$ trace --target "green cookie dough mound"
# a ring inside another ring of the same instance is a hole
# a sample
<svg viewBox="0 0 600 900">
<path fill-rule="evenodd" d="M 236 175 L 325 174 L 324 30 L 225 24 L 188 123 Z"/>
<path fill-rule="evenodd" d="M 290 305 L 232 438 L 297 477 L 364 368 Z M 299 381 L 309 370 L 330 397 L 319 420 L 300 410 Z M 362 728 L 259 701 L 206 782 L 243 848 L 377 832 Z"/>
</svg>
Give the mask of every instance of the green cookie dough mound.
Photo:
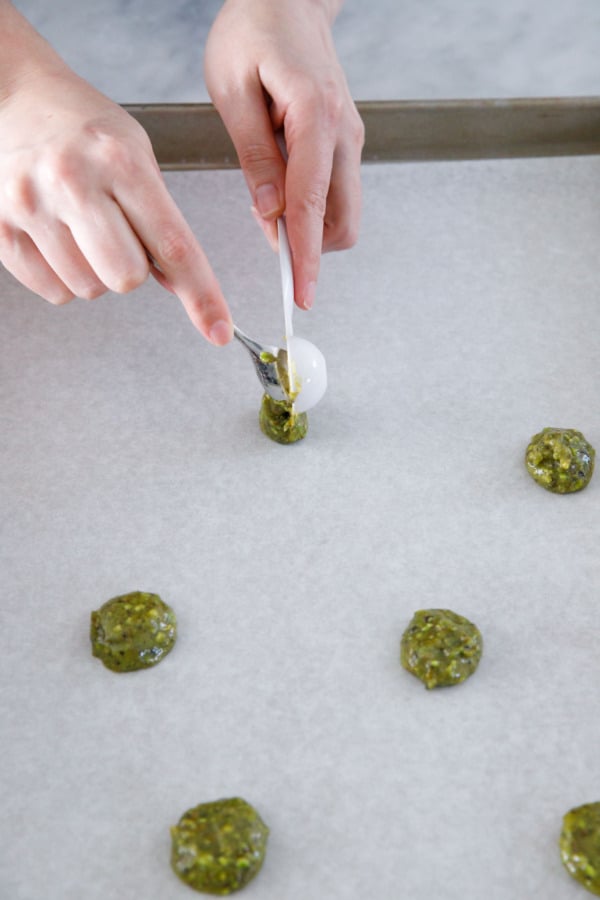
<svg viewBox="0 0 600 900">
<path fill-rule="evenodd" d="M 161 661 L 172 649 L 176 640 L 176 618 L 172 609 L 156 594 L 137 591 L 108 600 L 98 611 L 92 611 L 90 635 L 93 655 L 101 660 L 106 667 L 116 672 L 124 672 L 151 667 Z"/>
<path fill-rule="evenodd" d="M 476 670 L 482 654 L 483 644 L 482 637 L 477 627 L 467 619 L 449 610 L 438 609 L 416 611 L 401 639 L 401 663 L 406 670 L 421 680 L 427 689 L 458 684 L 468 678 Z"/>
<path fill-rule="evenodd" d="M 176 826 L 171 827 L 172 848 L 171 866 L 179 878 L 197 891 L 215 895 L 227 895 L 243 888 L 257 875 L 263 864 L 269 830 L 255 809 L 242 798 L 230 798 L 202 804 L 184 813 Z"/>
<path fill-rule="evenodd" d="M 563 825 L 559 843 L 562 862 L 573 878 L 594 894 L 600 896 L 600 802 L 595 802 L 572 809 L 563 817 Z"/>
<path fill-rule="evenodd" d="M 582 433 L 573 429 L 545 428 L 539 433 L 533 436 L 527 448 L 525 459 L 527 470 L 534 480 L 543 487 L 552 492 L 562 494 L 579 491 L 586 487 L 594 472 L 595 450 L 586 440 Z"/>
<path fill-rule="evenodd" d="M 283 444 L 293 443 L 305 437 L 308 429 L 308 418 L 306 413 L 296 413 L 291 403 L 274 399 L 264 393 L 259 414 L 259 422 L 261 429 L 265 435 L 274 441 Z"/>
</svg>

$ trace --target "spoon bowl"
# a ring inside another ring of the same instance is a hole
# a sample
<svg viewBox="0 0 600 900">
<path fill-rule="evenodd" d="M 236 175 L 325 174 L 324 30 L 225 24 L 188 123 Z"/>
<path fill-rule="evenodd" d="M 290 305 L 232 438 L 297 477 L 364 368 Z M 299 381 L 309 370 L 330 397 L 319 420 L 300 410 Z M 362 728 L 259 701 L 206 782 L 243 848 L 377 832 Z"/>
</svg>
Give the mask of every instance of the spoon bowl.
<svg viewBox="0 0 600 900">
<path fill-rule="evenodd" d="M 274 399 L 291 403 L 297 413 L 306 412 L 318 403 L 326 391 L 327 375 L 325 359 L 320 350 L 309 341 L 293 334 L 292 317 L 294 305 L 294 294 L 292 262 L 285 220 L 281 217 L 277 220 L 279 244 L 279 252 L 285 333 L 285 349 L 259 344 L 234 325 L 234 335 L 250 353 L 259 379 L 266 393 Z"/>
<path fill-rule="evenodd" d="M 234 325 L 233 329 L 234 335 L 237 339 L 248 351 L 252 359 L 258 377 L 266 393 L 274 399 L 281 401 L 289 401 L 290 397 L 284 388 L 280 378 L 280 367 L 282 363 L 279 357 L 281 351 L 276 347 L 259 344 Z M 285 365 L 287 369 L 287 354 Z"/>
<path fill-rule="evenodd" d="M 266 393 L 274 399 L 293 403 L 295 411 L 299 413 L 306 412 L 317 404 L 325 393 L 327 385 L 327 373 L 325 359 L 320 350 L 311 342 L 301 337 L 293 335 L 288 340 L 290 354 L 284 349 L 258 343 L 234 325 L 234 335 L 248 351 L 254 364 L 257 375 Z"/>
<path fill-rule="evenodd" d="M 297 413 L 305 412 L 314 407 L 322 399 L 327 387 L 327 372 L 325 359 L 321 351 L 311 342 L 297 335 L 292 335 L 288 341 L 288 347 L 291 360 L 292 378 L 292 388 L 294 395 L 294 407 Z"/>
</svg>

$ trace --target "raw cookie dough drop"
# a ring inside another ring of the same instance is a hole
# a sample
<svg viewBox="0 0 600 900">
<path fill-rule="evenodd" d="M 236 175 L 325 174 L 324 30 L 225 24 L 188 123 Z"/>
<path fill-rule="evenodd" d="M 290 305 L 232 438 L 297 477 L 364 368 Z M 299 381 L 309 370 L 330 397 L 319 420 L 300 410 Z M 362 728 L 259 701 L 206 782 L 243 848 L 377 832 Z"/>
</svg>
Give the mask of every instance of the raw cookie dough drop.
<svg viewBox="0 0 600 900">
<path fill-rule="evenodd" d="M 99 610 L 91 612 L 90 636 L 93 655 L 99 658 L 107 668 L 117 672 L 126 672 L 154 666 L 170 652 L 176 642 L 176 618 L 173 610 L 156 594 L 137 591 L 108 600 Z"/>
<path fill-rule="evenodd" d="M 483 644 L 482 637 L 477 627 L 467 619 L 449 610 L 437 609 L 417 610 L 401 639 L 401 664 L 409 672 L 421 680 L 427 689 L 443 686 L 452 686 L 465 680 L 476 670 L 482 654 Z"/>
<path fill-rule="evenodd" d="M 308 418 L 306 412 L 296 413 L 291 403 L 284 401 L 275 400 L 265 393 L 263 397 L 259 417 L 259 422 L 261 429 L 266 436 L 279 443 L 288 444 L 298 441 L 305 437 L 308 430 Z"/>
<path fill-rule="evenodd" d="M 214 895 L 227 895 L 243 888 L 257 875 L 263 864 L 269 830 L 255 809 L 241 798 L 229 798 L 202 804 L 185 812 L 177 825 L 171 828 L 172 847 L 171 866 L 179 878 L 195 890 Z"/>
<path fill-rule="evenodd" d="M 533 436 L 527 448 L 525 459 L 527 469 L 532 478 L 548 491 L 561 494 L 579 491 L 586 487 L 592 476 L 594 468 L 595 450 L 586 440 L 582 433 L 573 429 L 545 428 L 539 433 Z"/>
<path fill-rule="evenodd" d="M 594 894 L 600 896 L 600 802 L 594 802 L 570 810 L 563 818 L 563 825 L 559 843 L 562 862 L 573 878 Z"/>
</svg>

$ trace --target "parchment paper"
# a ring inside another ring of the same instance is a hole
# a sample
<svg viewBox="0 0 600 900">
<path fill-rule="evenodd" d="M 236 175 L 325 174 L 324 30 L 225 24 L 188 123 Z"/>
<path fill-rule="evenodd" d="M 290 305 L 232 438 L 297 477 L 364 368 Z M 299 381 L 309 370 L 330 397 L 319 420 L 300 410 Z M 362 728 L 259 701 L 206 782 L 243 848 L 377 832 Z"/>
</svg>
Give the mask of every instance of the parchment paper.
<svg viewBox="0 0 600 900">
<path fill-rule="evenodd" d="M 175 900 L 192 896 L 169 869 L 169 828 L 188 807 L 237 794 L 255 805 L 271 829 L 267 861 L 244 895 L 255 900 L 516 900 L 576 900 L 583 892 L 562 869 L 557 843 L 564 811 L 600 797 L 599 480 L 577 495 L 555 496 L 538 487 L 526 473 L 522 458 L 530 437 L 544 426 L 576 427 L 600 450 L 599 160 L 590 158 L 372 167 L 365 170 L 363 231 L 356 249 L 324 258 L 315 309 L 295 316 L 296 331 L 319 345 L 329 362 L 330 390 L 310 416 L 310 436 L 292 448 L 270 443 L 257 428 L 261 389 L 242 346 L 213 349 L 194 331 L 178 301 L 150 281 L 132 295 L 51 308 L 0 271 L 1 745 L 0 896 L 9 900 Z M 240 172 L 170 175 L 167 182 L 211 258 L 240 328 L 267 344 L 281 338 L 279 264 L 249 215 L 250 202 Z M 89 613 L 114 595 L 133 590 L 158 591 L 179 615 L 179 642 L 169 657 L 154 670 L 117 676 L 90 656 Z M 476 621 L 485 639 L 484 657 L 475 676 L 457 688 L 428 692 L 399 663 L 399 638 L 416 608 L 448 607 Z"/>
</svg>

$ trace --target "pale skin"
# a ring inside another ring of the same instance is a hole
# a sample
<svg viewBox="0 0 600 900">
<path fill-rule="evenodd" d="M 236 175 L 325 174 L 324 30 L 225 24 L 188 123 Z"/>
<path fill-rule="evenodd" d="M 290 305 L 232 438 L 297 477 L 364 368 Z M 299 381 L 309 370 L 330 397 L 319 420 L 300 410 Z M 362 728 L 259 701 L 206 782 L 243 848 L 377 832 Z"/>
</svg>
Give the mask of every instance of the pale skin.
<svg viewBox="0 0 600 900">
<path fill-rule="evenodd" d="M 75 74 L 7 0 L 0 0 L 0 261 L 25 286 L 53 304 L 62 305 L 77 297 L 93 300 L 111 290 L 124 294 L 140 286 L 151 273 L 161 285 L 179 297 L 192 323 L 213 345 L 225 345 L 232 337 L 232 316 L 208 259 L 165 186 L 147 135 L 130 115 Z M 356 239 L 360 214 L 359 164 L 364 132 L 332 44 L 331 24 L 343 0 L 226 0 L 209 35 L 205 58 L 205 82 L 234 142 L 250 192 L 253 212 L 272 246 L 276 247 L 276 218 L 285 211 L 293 260 L 296 303 L 307 310 L 314 302 L 321 252 L 350 247 Z M 275 137 L 283 129 L 288 155 L 286 162 Z"/>
</svg>

